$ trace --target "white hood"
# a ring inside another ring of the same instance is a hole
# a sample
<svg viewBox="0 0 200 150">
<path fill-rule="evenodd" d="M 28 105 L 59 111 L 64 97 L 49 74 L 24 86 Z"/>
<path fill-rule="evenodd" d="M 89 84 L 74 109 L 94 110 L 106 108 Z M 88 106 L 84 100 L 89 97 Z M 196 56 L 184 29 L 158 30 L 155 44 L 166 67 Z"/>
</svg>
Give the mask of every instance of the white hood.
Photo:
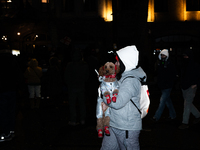
<svg viewBox="0 0 200 150">
<path fill-rule="evenodd" d="M 135 45 L 131 45 L 133 46 L 128 46 L 121 49 L 117 51 L 116 52 L 123 63 L 125 67 L 125 71 L 123 72 L 127 71 L 131 71 L 129 70 L 135 69 L 138 64 L 139 57 L 139 53 Z"/>
<path fill-rule="evenodd" d="M 163 49 L 159 54 L 158 57 L 160 61 L 161 59 L 161 54 L 165 55 L 166 57 L 167 55 L 166 61 L 169 57 L 169 53 L 167 49 Z"/>
</svg>

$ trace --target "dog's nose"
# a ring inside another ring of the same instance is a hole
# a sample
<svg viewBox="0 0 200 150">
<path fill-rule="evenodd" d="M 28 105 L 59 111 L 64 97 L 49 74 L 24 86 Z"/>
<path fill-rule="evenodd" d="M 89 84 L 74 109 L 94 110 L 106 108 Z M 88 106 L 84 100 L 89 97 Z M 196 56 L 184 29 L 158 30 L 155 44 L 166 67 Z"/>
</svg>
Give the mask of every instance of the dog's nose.
<svg viewBox="0 0 200 150">
<path fill-rule="evenodd" d="M 109 70 L 106 70 L 106 73 L 109 73 Z"/>
</svg>

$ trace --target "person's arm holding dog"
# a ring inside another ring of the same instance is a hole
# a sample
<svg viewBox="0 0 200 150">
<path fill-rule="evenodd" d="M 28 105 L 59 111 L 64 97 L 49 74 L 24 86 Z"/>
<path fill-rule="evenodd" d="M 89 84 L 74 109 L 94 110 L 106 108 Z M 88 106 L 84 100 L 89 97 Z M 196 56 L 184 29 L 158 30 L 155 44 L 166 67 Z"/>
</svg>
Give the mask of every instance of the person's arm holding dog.
<svg viewBox="0 0 200 150">
<path fill-rule="evenodd" d="M 119 87 L 119 92 L 117 96 L 116 96 L 117 98 L 116 103 L 113 103 L 107 104 L 104 96 L 104 102 L 110 107 L 116 109 L 120 109 L 124 107 L 128 103 L 129 103 L 131 98 L 136 99 L 134 98 L 138 99 L 138 93 L 140 93 L 140 88 L 138 88 L 141 84 L 139 80 L 135 78 L 134 79 L 132 78 L 128 78 L 122 82 Z"/>
</svg>

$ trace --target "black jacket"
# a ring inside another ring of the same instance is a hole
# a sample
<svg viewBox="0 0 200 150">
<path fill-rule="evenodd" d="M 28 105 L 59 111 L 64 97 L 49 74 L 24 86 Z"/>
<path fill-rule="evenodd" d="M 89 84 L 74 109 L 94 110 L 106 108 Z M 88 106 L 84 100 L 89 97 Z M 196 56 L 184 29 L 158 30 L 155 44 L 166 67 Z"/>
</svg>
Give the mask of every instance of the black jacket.
<svg viewBox="0 0 200 150">
<path fill-rule="evenodd" d="M 177 73 L 175 68 L 173 64 L 168 60 L 163 62 L 164 61 L 159 60 L 157 63 L 156 71 L 157 75 L 157 84 L 160 89 L 165 89 L 172 88 L 174 84 L 174 82 L 176 78 Z"/>
<path fill-rule="evenodd" d="M 198 87 L 200 80 L 200 67 L 198 63 L 194 62 L 194 59 L 192 51 L 190 50 L 191 51 L 186 51 L 185 54 L 190 58 L 185 59 L 185 61 L 183 61 L 183 64 L 181 70 L 181 88 L 184 90 L 188 89 L 189 87 L 193 85 L 197 85 Z"/>
</svg>

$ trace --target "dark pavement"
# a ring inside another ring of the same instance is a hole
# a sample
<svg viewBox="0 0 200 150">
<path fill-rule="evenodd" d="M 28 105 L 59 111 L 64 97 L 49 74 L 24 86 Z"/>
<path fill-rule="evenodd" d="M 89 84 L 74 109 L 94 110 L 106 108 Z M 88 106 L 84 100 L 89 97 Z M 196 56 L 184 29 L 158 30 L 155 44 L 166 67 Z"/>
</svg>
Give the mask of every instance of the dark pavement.
<svg viewBox="0 0 200 150">
<path fill-rule="evenodd" d="M 24 97 L 20 97 L 20 101 L 18 107 L 16 121 L 16 134 L 15 138 L 11 141 L 4 142 L 0 143 L 0 150 L 100 150 L 102 139 L 97 138 L 97 133 L 95 127 L 96 125 L 95 110 L 91 104 L 89 100 L 87 100 L 87 121 L 85 126 L 78 125 L 74 127 L 68 125 L 68 105 L 66 96 L 63 100 L 66 102 L 60 103 L 57 107 L 53 105 L 47 100 L 42 100 L 41 107 L 39 110 L 30 110 L 28 106 L 28 100 L 26 96 Z M 175 109 L 177 113 L 177 119 L 172 122 L 167 121 L 168 114 L 168 110 L 166 108 L 159 123 L 153 123 L 150 119 L 154 114 L 158 106 L 160 94 L 159 90 L 155 88 L 155 86 L 150 84 L 149 86 L 151 102 L 149 113 L 143 120 L 143 129 L 140 135 L 140 142 L 141 150 L 200 150 L 200 123 L 195 125 L 192 124 L 194 117 L 192 114 L 190 117 L 190 128 L 183 130 L 177 129 L 181 122 L 183 110 L 183 101 L 180 90 L 176 89 L 172 90 L 172 98 Z M 200 111 L 200 93 L 198 89 L 194 104 Z"/>
</svg>

